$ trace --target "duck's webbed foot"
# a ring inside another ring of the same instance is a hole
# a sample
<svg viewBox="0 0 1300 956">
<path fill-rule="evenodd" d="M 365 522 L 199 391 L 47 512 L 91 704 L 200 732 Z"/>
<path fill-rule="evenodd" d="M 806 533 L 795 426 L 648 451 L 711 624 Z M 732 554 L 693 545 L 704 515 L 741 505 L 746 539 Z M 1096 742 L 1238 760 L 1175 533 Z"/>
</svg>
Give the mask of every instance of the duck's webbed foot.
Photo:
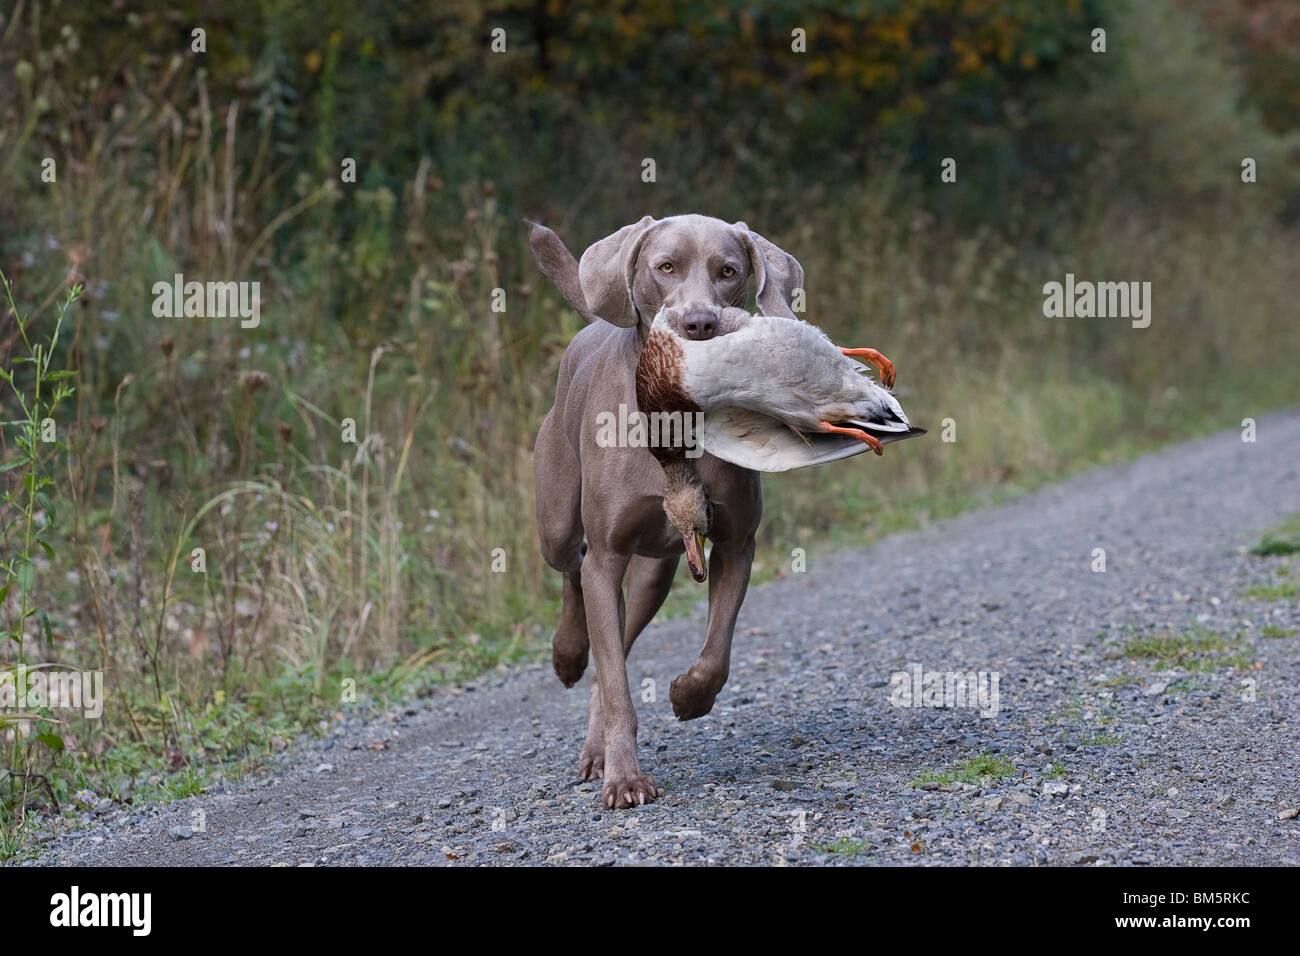
<svg viewBox="0 0 1300 956">
<path fill-rule="evenodd" d="M 878 455 L 883 455 L 883 445 L 877 438 L 858 428 L 837 426 L 825 421 L 820 423 L 819 431 L 832 434 L 841 434 L 858 439 L 866 444 Z"/>
<path fill-rule="evenodd" d="M 887 387 L 893 387 L 895 379 L 895 368 L 892 362 L 877 350 L 870 348 L 847 348 L 839 347 L 840 352 L 847 356 L 861 359 L 877 368 L 882 382 Z"/>
</svg>

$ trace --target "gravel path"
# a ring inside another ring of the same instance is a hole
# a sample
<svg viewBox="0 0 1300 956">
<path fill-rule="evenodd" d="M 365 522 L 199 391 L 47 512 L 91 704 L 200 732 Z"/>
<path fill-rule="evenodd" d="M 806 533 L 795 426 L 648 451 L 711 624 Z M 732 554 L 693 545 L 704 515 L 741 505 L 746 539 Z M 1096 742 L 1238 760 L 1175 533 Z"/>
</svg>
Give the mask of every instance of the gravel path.
<svg viewBox="0 0 1300 956">
<path fill-rule="evenodd" d="M 1300 759 L 1300 637 L 1283 637 L 1300 626 L 1296 597 L 1247 598 L 1248 586 L 1300 580 L 1300 560 L 1247 554 L 1262 532 L 1300 508 L 1300 409 L 1260 420 L 1257 444 L 1244 444 L 1237 429 L 1194 441 L 1118 467 L 1088 473 L 1015 502 L 886 540 L 868 551 L 840 553 L 750 592 L 738 625 L 731 679 L 710 716 L 684 725 L 674 719 L 666 690 L 703 641 L 702 616 L 656 623 L 640 638 L 629 666 L 630 683 L 655 680 L 658 700 L 639 703 L 641 764 L 668 792 L 658 803 L 629 811 L 601 811 L 598 786 L 575 780 L 585 725 L 586 685 L 566 693 L 548 667 L 535 666 L 427 697 L 368 726 L 354 726 L 296 751 L 273 775 L 173 805 L 105 813 L 88 829 L 49 842 L 39 864 L 600 864 L 702 862 L 752 864 L 1300 864 Z M 968 708 L 893 707 L 891 676 L 916 664 L 929 671 L 997 672 L 1001 708 L 989 719 Z M 1128 643 L 1165 632 L 1207 643 L 1181 660 L 1125 656 Z M 942 777 L 976 756 L 999 776 Z M 175 828 L 192 827 L 202 809 L 207 829 L 184 839 Z M 1106 549 L 1106 572 L 1092 570 L 1095 548 Z"/>
</svg>

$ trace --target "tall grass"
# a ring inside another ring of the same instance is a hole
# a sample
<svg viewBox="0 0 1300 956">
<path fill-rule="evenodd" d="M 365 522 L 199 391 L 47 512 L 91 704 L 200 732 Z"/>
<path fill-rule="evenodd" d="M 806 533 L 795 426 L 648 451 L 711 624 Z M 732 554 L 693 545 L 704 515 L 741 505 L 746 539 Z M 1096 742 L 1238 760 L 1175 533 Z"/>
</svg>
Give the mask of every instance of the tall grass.
<svg viewBox="0 0 1300 956">
<path fill-rule="evenodd" d="M 54 415 L 75 390 L 68 380 L 76 376 L 71 370 L 54 368 L 64 317 L 82 289 L 73 285 L 58 308 L 58 315 L 48 336 L 39 333 L 32 318 L 19 312 L 8 279 L 0 271 L 0 281 L 21 347 L 0 368 L 0 387 L 6 388 L 6 407 L 11 402 L 18 410 L 17 418 L 0 420 L 0 449 L 6 450 L 12 436 L 13 449 L 0 466 L 7 479 L 0 497 L 4 520 L 0 525 L 0 542 L 5 549 L 0 561 L 0 608 L 4 620 L 3 660 L 0 664 L 0 694 L 7 700 L 0 712 L 0 736 L 8 745 L 5 763 L 0 769 L 0 831 L 22 826 L 29 794 L 42 788 L 58 806 L 48 779 L 34 770 L 33 750 L 41 747 L 57 754 L 65 746 L 49 708 L 27 699 L 24 671 L 39 655 L 31 645 L 54 647 L 49 614 L 35 585 L 37 561 L 54 561 L 57 556 L 50 538 L 58 516 L 50 496 L 56 486 L 48 471 L 51 460 L 61 447 Z"/>
</svg>

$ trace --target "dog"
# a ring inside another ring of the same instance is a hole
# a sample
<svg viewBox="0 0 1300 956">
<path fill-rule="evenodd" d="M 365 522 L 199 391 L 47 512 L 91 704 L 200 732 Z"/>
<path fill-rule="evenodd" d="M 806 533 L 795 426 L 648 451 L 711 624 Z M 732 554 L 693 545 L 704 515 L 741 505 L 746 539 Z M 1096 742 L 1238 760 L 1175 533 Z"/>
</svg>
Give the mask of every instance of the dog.
<svg viewBox="0 0 1300 956">
<path fill-rule="evenodd" d="M 595 661 L 586 738 L 578 764 L 582 780 L 603 778 L 602 801 L 605 808 L 621 809 L 652 802 L 660 793 L 652 777 L 642 771 L 636 752 L 637 718 L 628 687 L 625 656 L 666 598 L 687 545 L 669 522 L 665 509 L 665 473 L 648 448 L 600 446 L 597 416 L 636 407 L 636 371 L 651 322 L 663 306 L 679 311 L 681 332 L 691 339 L 708 339 L 723 330 L 723 309 L 744 306 L 749 281 L 753 278 L 760 312 L 794 318 L 791 303 L 805 279 L 799 261 L 745 225 L 699 215 L 681 215 L 658 219 L 647 216 L 588 247 L 578 263 L 553 230 L 530 222 L 530 243 L 540 268 L 589 324 L 574 337 L 561 360 L 554 405 L 543 421 L 535 443 L 534 471 L 539 537 L 543 559 L 563 576 L 561 616 L 552 645 L 555 672 L 571 688 L 585 671 L 590 649 Z M 708 491 L 707 536 L 714 542 L 708 561 L 708 621 L 704 645 L 693 665 L 671 683 L 670 698 L 676 717 L 686 721 L 709 713 L 728 676 L 733 629 L 748 586 L 762 504 L 759 474 L 703 454 L 692 465 Z"/>
</svg>

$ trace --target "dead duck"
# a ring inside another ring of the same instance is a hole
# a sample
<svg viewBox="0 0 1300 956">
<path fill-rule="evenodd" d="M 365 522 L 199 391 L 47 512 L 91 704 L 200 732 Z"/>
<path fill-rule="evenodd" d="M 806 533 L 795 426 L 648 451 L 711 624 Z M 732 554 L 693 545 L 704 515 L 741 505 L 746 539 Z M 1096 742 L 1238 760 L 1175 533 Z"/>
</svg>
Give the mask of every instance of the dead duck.
<svg viewBox="0 0 1300 956">
<path fill-rule="evenodd" d="M 682 317 L 669 309 L 660 310 L 649 332 L 638 368 L 637 390 L 641 411 L 703 411 L 703 431 L 697 438 L 704 450 L 723 460 L 759 471 L 776 472 L 840 459 L 869 449 L 881 455 L 884 444 L 926 433 L 912 426 L 893 393 L 870 378 L 858 357 L 876 366 L 886 387 L 894 382 L 893 364 L 875 349 L 840 349 L 817 327 L 797 319 L 750 314 L 730 307 L 718 318 L 721 333 L 700 341 L 681 335 Z"/>
</svg>

